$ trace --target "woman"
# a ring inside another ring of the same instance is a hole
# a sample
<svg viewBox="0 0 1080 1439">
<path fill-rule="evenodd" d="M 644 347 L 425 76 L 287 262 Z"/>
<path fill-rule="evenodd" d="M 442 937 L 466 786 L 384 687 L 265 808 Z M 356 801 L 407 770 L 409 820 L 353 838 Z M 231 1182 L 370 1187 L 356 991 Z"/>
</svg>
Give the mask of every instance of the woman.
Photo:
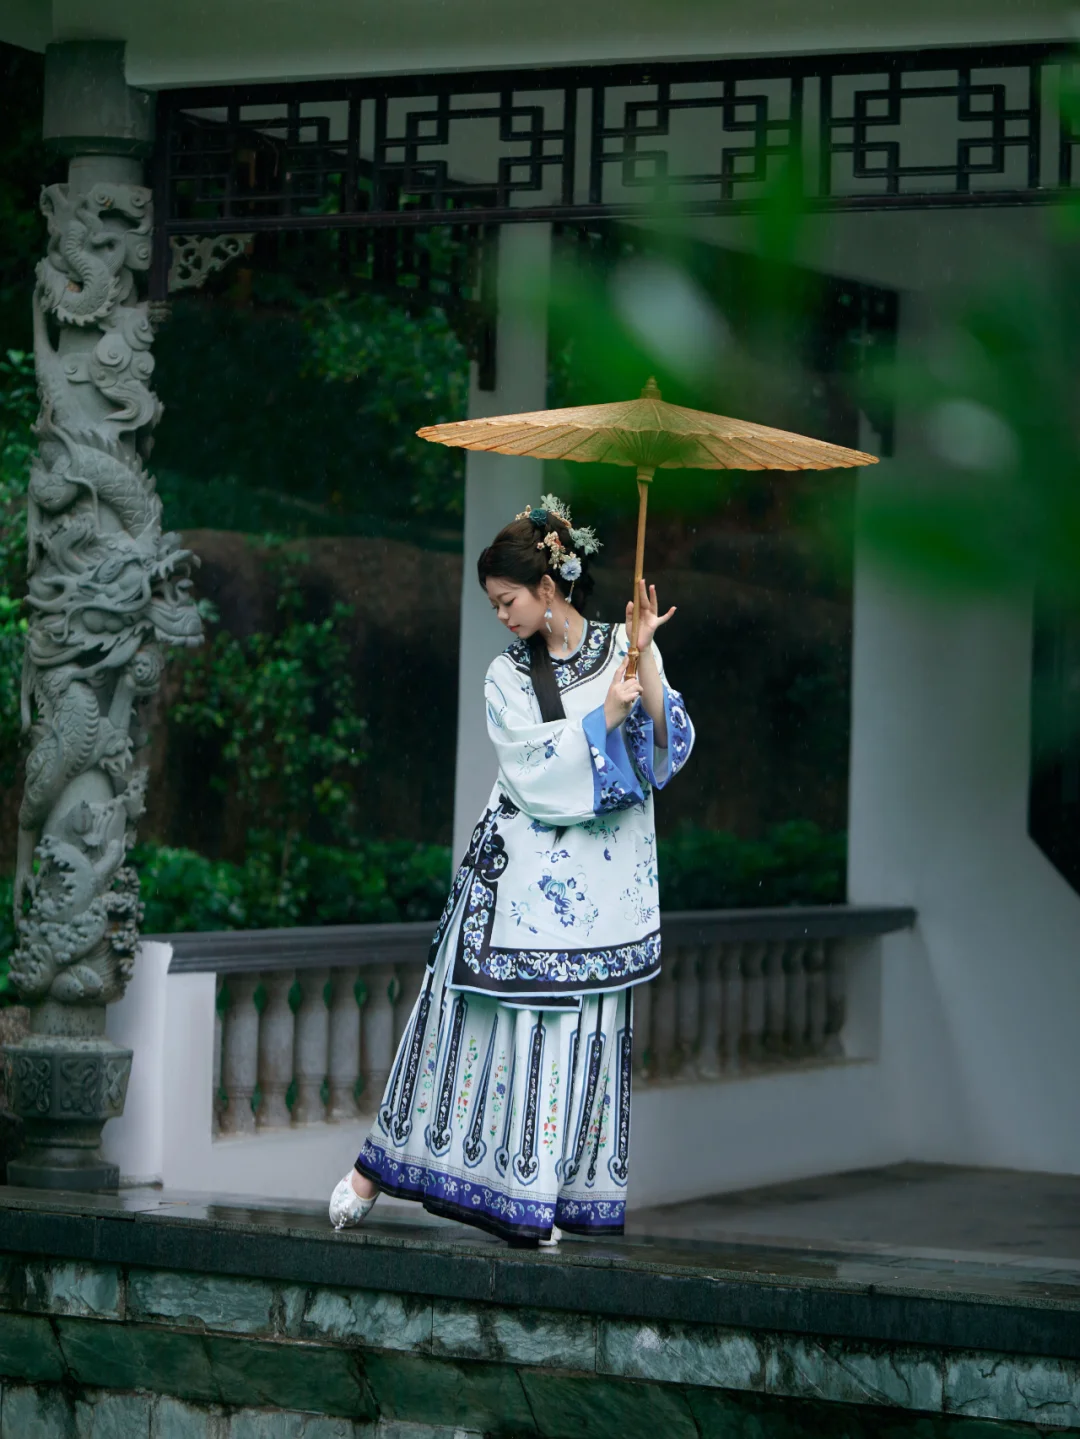
<svg viewBox="0 0 1080 1439">
<path fill-rule="evenodd" d="M 500 763 L 497 781 L 454 882 L 435 935 L 424 986 L 403 1036 L 378 1114 L 353 1170 L 336 1188 L 329 1211 L 337 1229 L 360 1223 L 382 1190 L 527 1246 L 558 1239 L 559 1228 L 581 1234 L 622 1233 L 629 1156 L 632 987 L 660 972 L 660 938 L 652 790 L 667 783 L 689 756 L 694 733 L 679 695 L 667 686 L 653 635 L 676 611 L 659 615 L 655 590 L 641 586 L 638 676 L 626 677 L 627 627 L 587 622 L 577 607 L 592 589 L 588 557 L 598 546 L 591 529 L 574 529 L 564 505 L 547 495 L 504 528 L 478 559 L 478 580 L 514 640 L 487 670 L 487 724 Z"/>
</svg>

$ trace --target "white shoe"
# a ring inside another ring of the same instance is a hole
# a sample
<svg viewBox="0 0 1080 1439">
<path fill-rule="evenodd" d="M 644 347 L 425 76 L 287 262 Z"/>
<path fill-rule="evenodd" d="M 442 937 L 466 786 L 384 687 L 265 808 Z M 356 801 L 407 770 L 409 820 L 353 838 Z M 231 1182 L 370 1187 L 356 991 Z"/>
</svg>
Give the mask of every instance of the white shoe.
<svg viewBox="0 0 1080 1439">
<path fill-rule="evenodd" d="M 549 1239 L 539 1239 L 539 1247 L 557 1247 L 563 1235 L 562 1232 L 558 1227 L 553 1225 Z"/>
<path fill-rule="evenodd" d="M 338 1184 L 332 1194 L 329 1206 L 329 1217 L 335 1229 L 339 1231 L 346 1228 L 359 1226 L 370 1211 L 378 1196 L 378 1192 L 370 1198 L 363 1198 L 356 1193 L 352 1185 L 350 1171 Z"/>
</svg>

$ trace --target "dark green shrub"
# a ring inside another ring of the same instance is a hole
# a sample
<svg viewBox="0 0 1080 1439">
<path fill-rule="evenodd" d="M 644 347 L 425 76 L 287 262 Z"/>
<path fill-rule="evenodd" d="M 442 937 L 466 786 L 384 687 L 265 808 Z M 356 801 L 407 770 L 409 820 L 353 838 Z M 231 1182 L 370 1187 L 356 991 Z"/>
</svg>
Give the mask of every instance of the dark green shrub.
<svg viewBox="0 0 1080 1439">
<path fill-rule="evenodd" d="M 435 920 L 440 912 L 450 880 L 450 848 L 403 841 L 366 843 L 349 850 L 301 841 L 295 846 L 285 878 L 271 843 L 254 844 L 242 865 L 211 860 L 190 850 L 142 843 L 131 854 L 140 872 L 145 914 L 143 927 L 146 934 L 299 926 Z"/>
<path fill-rule="evenodd" d="M 846 835 L 824 833 L 813 821 L 793 820 L 772 826 L 760 840 L 744 840 L 728 832 L 688 829 L 658 842 L 661 901 L 666 910 L 766 907 L 805 904 L 843 903 L 845 897 Z"/>
<path fill-rule="evenodd" d="M 144 907 L 143 930 L 148 933 L 163 933 L 183 931 L 210 931 L 245 928 L 247 910 L 240 867 L 209 859 L 188 849 L 140 843 L 131 851 L 131 862 L 140 874 L 140 892 Z"/>
</svg>

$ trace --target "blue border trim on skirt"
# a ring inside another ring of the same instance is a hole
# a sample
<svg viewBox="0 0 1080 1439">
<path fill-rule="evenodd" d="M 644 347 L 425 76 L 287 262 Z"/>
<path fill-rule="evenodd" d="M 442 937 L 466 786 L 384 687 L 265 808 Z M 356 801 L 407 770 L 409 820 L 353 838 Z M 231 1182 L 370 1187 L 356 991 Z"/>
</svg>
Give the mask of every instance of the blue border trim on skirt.
<svg viewBox="0 0 1080 1439">
<path fill-rule="evenodd" d="M 519 1199 L 486 1185 L 454 1176 L 431 1166 L 398 1160 L 368 1137 L 357 1160 L 356 1168 L 388 1195 L 421 1202 L 428 1212 L 473 1225 L 503 1238 L 514 1236 L 548 1238 L 553 1224 L 570 1233 L 620 1235 L 624 1229 L 625 1201 L 558 1198 L 555 1204 Z"/>
</svg>

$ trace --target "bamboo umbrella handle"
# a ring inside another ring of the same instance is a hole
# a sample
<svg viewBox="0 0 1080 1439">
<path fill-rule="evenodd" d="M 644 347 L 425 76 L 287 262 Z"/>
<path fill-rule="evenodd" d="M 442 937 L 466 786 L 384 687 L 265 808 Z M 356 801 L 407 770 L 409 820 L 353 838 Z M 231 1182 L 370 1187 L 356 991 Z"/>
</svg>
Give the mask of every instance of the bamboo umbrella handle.
<svg viewBox="0 0 1080 1439">
<path fill-rule="evenodd" d="M 633 608 L 626 676 L 630 679 L 636 675 L 639 658 L 637 643 L 639 621 L 640 591 L 643 574 L 648 492 L 655 470 L 654 466 L 640 466 L 637 471 L 639 502 L 633 597 Z"/>
</svg>

